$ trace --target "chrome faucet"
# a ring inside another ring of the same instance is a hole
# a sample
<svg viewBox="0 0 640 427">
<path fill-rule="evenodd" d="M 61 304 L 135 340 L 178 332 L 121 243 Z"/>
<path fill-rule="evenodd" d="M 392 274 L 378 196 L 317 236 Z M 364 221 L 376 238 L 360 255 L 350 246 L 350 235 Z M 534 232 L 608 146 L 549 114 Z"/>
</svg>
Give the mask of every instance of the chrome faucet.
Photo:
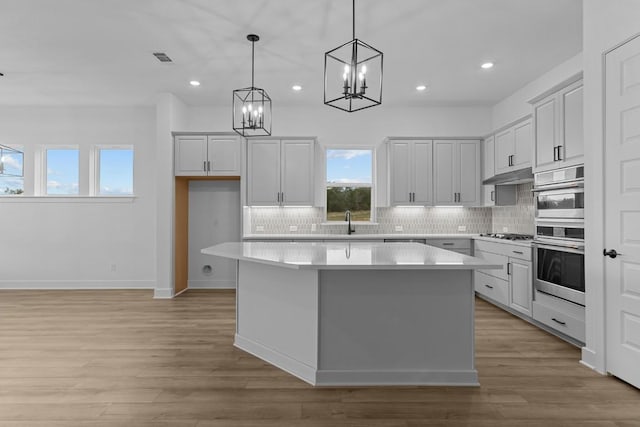
<svg viewBox="0 0 640 427">
<path fill-rule="evenodd" d="M 345 215 L 345 221 L 348 221 L 348 227 L 347 231 L 348 235 L 355 233 L 355 227 L 352 228 L 351 221 L 351 214 L 350 210 L 346 210 Z"/>
</svg>

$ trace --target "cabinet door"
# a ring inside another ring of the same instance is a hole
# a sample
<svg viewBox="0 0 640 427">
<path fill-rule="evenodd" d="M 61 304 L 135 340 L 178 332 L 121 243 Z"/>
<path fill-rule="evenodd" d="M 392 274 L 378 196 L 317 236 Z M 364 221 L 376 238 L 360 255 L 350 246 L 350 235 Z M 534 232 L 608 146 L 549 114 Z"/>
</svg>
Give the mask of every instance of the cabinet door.
<svg viewBox="0 0 640 427">
<path fill-rule="evenodd" d="M 174 172 L 176 176 L 203 176 L 207 174 L 206 170 L 207 150 L 207 137 L 203 135 L 190 135 L 188 136 L 176 136 L 174 143 Z"/>
<path fill-rule="evenodd" d="M 390 184 L 390 201 L 391 205 L 405 205 L 410 204 L 411 199 L 410 194 L 413 190 L 411 183 L 412 179 L 411 162 L 412 158 L 411 151 L 412 145 L 411 141 L 393 141 L 389 143 Z"/>
<path fill-rule="evenodd" d="M 459 141 L 459 164 L 456 177 L 459 196 L 458 203 L 468 206 L 475 206 L 480 205 L 480 141 Z"/>
<path fill-rule="evenodd" d="M 534 121 L 535 125 L 534 142 L 535 146 L 533 164 L 534 172 L 539 171 L 547 170 L 554 167 L 554 147 L 558 146 L 556 127 L 557 129 L 558 113 L 557 100 L 556 96 L 552 96 L 542 101 L 534 106 Z"/>
<path fill-rule="evenodd" d="M 485 139 L 483 143 L 483 180 L 489 179 L 495 175 L 495 154 L 494 137 L 492 136 Z"/>
<path fill-rule="evenodd" d="M 456 151 L 459 147 L 456 141 L 450 141 L 436 140 L 434 143 L 434 179 L 435 189 L 434 193 L 435 205 L 455 205 L 455 194 L 457 191 L 454 180 L 459 167 L 458 157 Z"/>
<path fill-rule="evenodd" d="M 282 169 L 281 174 L 281 188 L 282 196 L 281 203 L 285 205 L 301 205 L 312 206 L 314 201 L 314 140 L 292 140 L 290 141 L 282 141 L 281 148 L 281 165 Z"/>
<path fill-rule="evenodd" d="M 280 181 L 280 140 L 263 140 L 251 139 L 248 143 L 247 197 L 248 199 L 248 205 L 262 206 L 279 205 Z"/>
<path fill-rule="evenodd" d="M 584 162 L 583 156 L 584 152 L 583 123 L 583 90 L 582 81 L 570 86 L 566 90 L 562 92 L 563 119 L 563 145 L 560 150 L 560 158 L 563 167 L 567 166 L 580 164 Z"/>
<path fill-rule="evenodd" d="M 511 171 L 510 160 L 510 156 L 514 154 L 514 138 L 513 129 L 510 128 L 495 135 L 495 175 Z"/>
<path fill-rule="evenodd" d="M 510 283 L 511 287 L 510 298 L 510 307 L 523 313 L 531 317 L 532 283 L 532 262 L 510 258 Z"/>
<path fill-rule="evenodd" d="M 527 120 L 514 126 L 513 130 L 514 134 L 514 150 L 513 165 L 516 170 L 532 166 L 531 165 L 531 160 L 533 148 L 533 137 L 532 124 L 531 120 Z"/>
<path fill-rule="evenodd" d="M 240 140 L 236 137 L 228 137 L 208 136 L 208 149 L 209 175 L 240 175 L 240 166 L 241 146 Z"/>
<path fill-rule="evenodd" d="M 423 205 L 433 205 L 433 145 L 432 141 L 415 141 L 413 144 L 412 166 L 413 178 L 413 203 Z"/>
<path fill-rule="evenodd" d="M 488 207 L 495 206 L 495 188 L 497 188 L 493 185 L 483 185 L 482 188 L 482 205 Z"/>
</svg>

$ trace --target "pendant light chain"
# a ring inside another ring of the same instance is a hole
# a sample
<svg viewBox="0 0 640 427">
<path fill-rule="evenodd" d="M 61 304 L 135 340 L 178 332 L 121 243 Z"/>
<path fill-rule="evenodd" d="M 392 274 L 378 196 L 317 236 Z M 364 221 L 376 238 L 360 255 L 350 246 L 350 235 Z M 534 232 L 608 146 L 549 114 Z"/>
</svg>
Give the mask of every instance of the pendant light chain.
<svg viewBox="0 0 640 427">
<path fill-rule="evenodd" d="M 355 0 L 352 0 L 352 40 L 355 40 Z"/>
<path fill-rule="evenodd" d="M 255 42 L 256 41 L 252 40 L 252 80 L 251 87 L 255 87 L 254 82 L 254 64 L 255 52 L 254 54 L 255 46 Z"/>
</svg>

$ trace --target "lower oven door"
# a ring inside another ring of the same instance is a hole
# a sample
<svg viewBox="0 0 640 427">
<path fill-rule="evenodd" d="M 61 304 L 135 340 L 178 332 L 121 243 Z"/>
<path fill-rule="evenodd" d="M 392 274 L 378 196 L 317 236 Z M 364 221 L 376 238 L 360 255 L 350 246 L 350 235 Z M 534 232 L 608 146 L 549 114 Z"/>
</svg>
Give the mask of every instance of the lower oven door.
<svg viewBox="0 0 640 427">
<path fill-rule="evenodd" d="M 535 273 L 534 286 L 536 290 L 559 297 L 580 305 L 585 305 L 585 280 L 584 257 L 584 246 L 573 243 L 562 245 L 556 242 L 550 243 L 537 241 L 533 243 L 534 251 L 534 267 Z"/>
</svg>

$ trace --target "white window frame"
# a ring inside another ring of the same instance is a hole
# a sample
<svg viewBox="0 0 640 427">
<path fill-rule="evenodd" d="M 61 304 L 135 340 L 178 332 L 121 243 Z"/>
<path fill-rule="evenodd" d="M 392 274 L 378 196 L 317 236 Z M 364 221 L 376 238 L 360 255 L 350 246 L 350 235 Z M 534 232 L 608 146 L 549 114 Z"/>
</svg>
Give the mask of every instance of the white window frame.
<svg viewBox="0 0 640 427">
<path fill-rule="evenodd" d="M 82 195 L 82 152 L 80 146 L 76 144 L 66 144 L 62 145 L 42 145 L 40 148 L 40 154 L 38 157 L 40 161 L 40 167 L 36 168 L 40 176 L 36 180 L 38 187 L 36 190 L 36 195 L 44 197 L 64 197 L 75 198 Z M 78 150 L 78 194 L 48 194 L 48 172 L 48 150 Z"/>
<path fill-rule="evenodd" d="M 351 183 L 342 186 L 347 187 L 371 187 L 371 212 L 369 221 L 352 221 L 352 224 L 376 224 L 376 199 L 376 163 L 376 147 L 367 145 L 358 146 L 348 145 L 329 145 L 324 147 L 322 172 L 323 170 L 323 200 L 324 206 L 323 219 L 325 224 L 336 224 L 341 222 L 339 221 L 330 221 L 327 217 L 327 188 L 329 185 L 326 174 L 327 170 L 327 152 L 331 150 L 346 150 L 371 151 L 371 184 L 365 183 Z"/>
<path fill-rule="evenodd" d="M 4 146 L 18 151 L 22 153 L 22 187 L 23 193 L 19 194 L 6 194 L 2 192 L 4 190 L 0 185 L 0 197 L 23 197 L 27 193 L 26 186 L 27 186 L 25 176 L 26 176 L 25 165 L 26 155 L 24 150 L 24 146 L 19 144 L 3 144 Z"/>
<path fill-rule="evenodd" d="M 130 198 L 135 197 L 135 180 L 136 173 L 135 160 L 135 147 L 130 144 L 98 144 L 92 146 L 90 156 L 90 168 L 89 175 L 90 183 L 89 187 L 90 191 L 90 196 L 95 197 L 118 198 Z M 100 194 L 100 154 L 101 150 L 131 150 L 133 163 L 132 168 L 133 175 L 132 178 L 132 194 L 126 194 L 110 195 Z"/>
</svg>

